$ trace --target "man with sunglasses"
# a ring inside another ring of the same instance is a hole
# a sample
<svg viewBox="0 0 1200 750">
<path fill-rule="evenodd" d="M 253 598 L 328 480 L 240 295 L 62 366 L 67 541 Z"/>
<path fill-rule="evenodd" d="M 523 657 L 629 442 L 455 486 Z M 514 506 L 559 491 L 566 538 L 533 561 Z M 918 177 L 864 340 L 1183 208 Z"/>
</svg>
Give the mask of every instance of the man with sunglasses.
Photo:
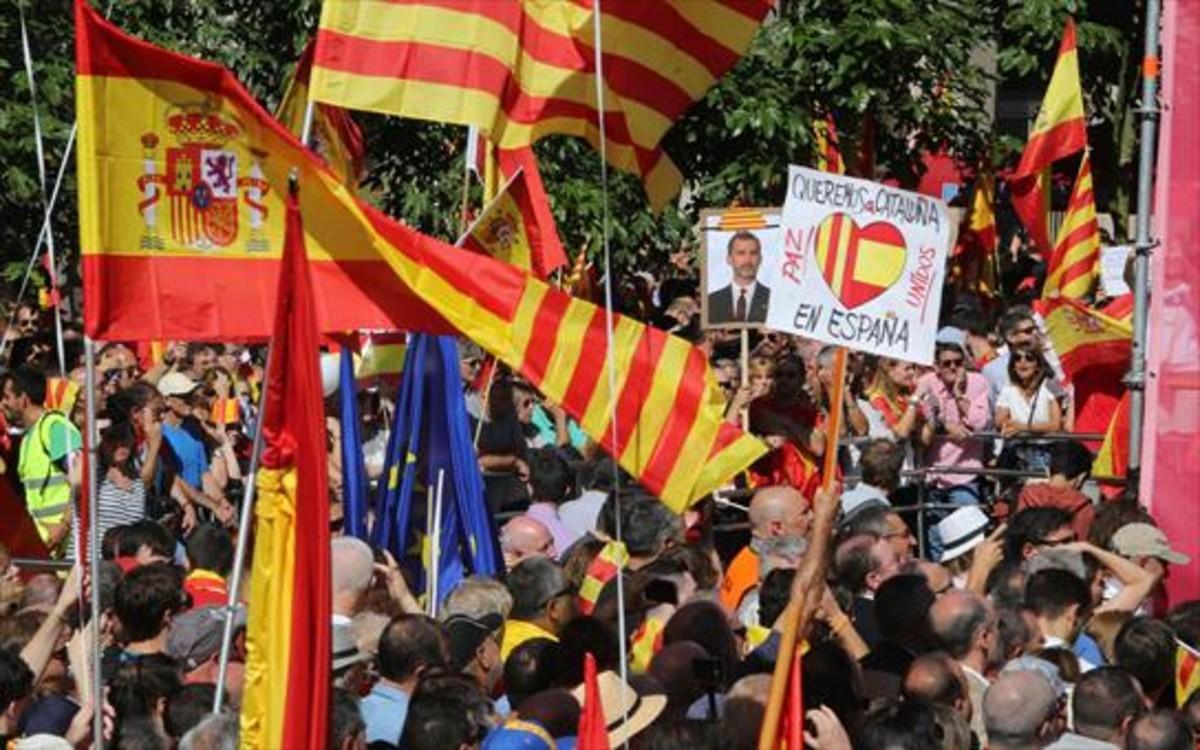
<svg viewBox="0 0 1200 750">
<path fill-rule="evenodd" d="M 922 437 L 925 444 L 924 465 L 961 468 L 963 473 L 937 473 L 930 476 L 931 500 L 936 503 L 974 504 L 982 500 L 981 489 L 974 471 L 983 467 L 985 442 L 972 438 L 972 433 L 986 430 L 991 424 L 991 405 L 988 382 L 982 375 L 969 371 L 964 332 L 957 328 L 945 327 L 938 332 L 935 345 L 935 370 L 921 378 L 918 385 L 925 425 Z M 930 548 L 935 560 L 941 548 L 940 540 L 936 538 L 936 523 L 949 513 L 938 513 L 927 519 L 926 528 L 930 530 Z"/>
<path fill-rule="evenodd" d="M 1006 346 L 980 371 L 989 384 L 991 402 L 995 402 L 1001 390 L 1010 382 L 1008 373 L 1009 359 L 1013 350 L 1034 348 L 1042 351 L 1057 380 L 1061 382 L 1065 379 L 1059 358 L 1043 335 L 1041 327 L 1032 310 L 1025 306 L 1019 305 L 1010 308 L 1000 320 L 999 327 Z"/>
</svg>

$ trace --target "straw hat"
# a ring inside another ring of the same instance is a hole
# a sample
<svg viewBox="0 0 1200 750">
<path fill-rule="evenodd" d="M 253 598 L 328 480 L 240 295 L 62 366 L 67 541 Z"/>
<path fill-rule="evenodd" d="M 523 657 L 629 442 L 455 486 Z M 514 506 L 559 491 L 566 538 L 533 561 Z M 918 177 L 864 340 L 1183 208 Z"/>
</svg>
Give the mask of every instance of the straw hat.
<svg viewBox="0 0 1200 750">
<path fill-rule="evenodd" d="M 652 695 L 640 696 L 613 671 L 606 671 L 598 675 L 597 680 L 607 728 L 610 747 L 617 747 L 648 727 L 662 712 L 667 702 L 667 697 L 663 695 Z M 571 692 L 582 707 L 584 701 L 584 685 L 581 685 Z"/>
</svg>

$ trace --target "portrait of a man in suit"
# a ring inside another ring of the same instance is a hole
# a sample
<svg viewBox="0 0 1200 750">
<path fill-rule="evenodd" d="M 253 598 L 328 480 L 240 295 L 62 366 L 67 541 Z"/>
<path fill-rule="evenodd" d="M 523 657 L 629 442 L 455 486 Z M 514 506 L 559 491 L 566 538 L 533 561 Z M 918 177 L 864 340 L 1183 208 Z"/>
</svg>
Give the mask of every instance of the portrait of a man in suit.
<svg viewBox="0 0 1200 750">
<path fill-rule="evenodd" d="M 713 324 L 732 323 L 765 323 L 770 297 L 770 289 L 757 280 L 757 274 L 762 262 L 762 251 L 760 239 L 753 233 L 748 231 L 737 231 L 729 240 L 727 250 L 727 261 L 732 271 L 733 278 L 732 283 L 707 295 L 709 322 Z"/>
</svg>

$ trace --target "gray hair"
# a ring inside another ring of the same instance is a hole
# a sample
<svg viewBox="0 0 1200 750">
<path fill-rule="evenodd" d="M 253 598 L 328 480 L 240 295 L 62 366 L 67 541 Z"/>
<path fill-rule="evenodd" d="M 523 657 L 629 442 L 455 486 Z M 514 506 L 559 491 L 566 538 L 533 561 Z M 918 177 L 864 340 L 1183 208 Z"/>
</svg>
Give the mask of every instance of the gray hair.
<svg viewBox="0 0 1200 750">
<path fill-rule="evenodd" d="M 237 750 L 239 743 L 239 717 L 231 712 L 208 716 L 184 735 L 179 743 L 179 750 Z"/>
<path fill-rule="evenodd" d="M 439 617 L 443 623 L 452 615 L 466 615 L 478 620 L 491 612 L 507 619 L 513 607 L 513 596 L 503 584 L 493 579 L 481 576 L 472 576 L 463 580 L 449 594 L 439 611 Z"/>
<path fill-rule="evenodd" d="M 370 585 L 374 572 L 374 557 L 370 546 L 361 540 L 354 537 L 336 537 L 331 544 L 331 589 L 334 594 L 343 593 L 363 594 Z"/>
</svg>

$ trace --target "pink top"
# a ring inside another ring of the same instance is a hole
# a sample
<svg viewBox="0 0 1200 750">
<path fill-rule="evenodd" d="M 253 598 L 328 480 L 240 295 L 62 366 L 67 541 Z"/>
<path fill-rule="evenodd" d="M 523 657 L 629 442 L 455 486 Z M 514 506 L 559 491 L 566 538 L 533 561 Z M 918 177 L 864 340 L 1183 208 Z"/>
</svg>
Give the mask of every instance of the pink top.
<svg viewBox="0 0 1200 750">
<path fill-rule="evenodd" d="M 973 432 L 984 431 L 991 425 L 992 419 L 988 381 L 980 373 L 968 372 L 965 396 L 968 407 L 964 415 L 952 392 L 935 373 L 929 373 L 919 378 L 917 392 L 929 394 L 922 399 L 921 406 L 924 418 L 934 425 L 963 424 Z M 982 468 L 986 441 L 974 439 L 955 440 L 940 430 L 923 454 L 925 466 L 948 465 L 970 468 Z M 944 488 L 966 483 L 975 475 L 957 474 L 936 474 L 929 477 L 933 485 Z"/>
</svg>

